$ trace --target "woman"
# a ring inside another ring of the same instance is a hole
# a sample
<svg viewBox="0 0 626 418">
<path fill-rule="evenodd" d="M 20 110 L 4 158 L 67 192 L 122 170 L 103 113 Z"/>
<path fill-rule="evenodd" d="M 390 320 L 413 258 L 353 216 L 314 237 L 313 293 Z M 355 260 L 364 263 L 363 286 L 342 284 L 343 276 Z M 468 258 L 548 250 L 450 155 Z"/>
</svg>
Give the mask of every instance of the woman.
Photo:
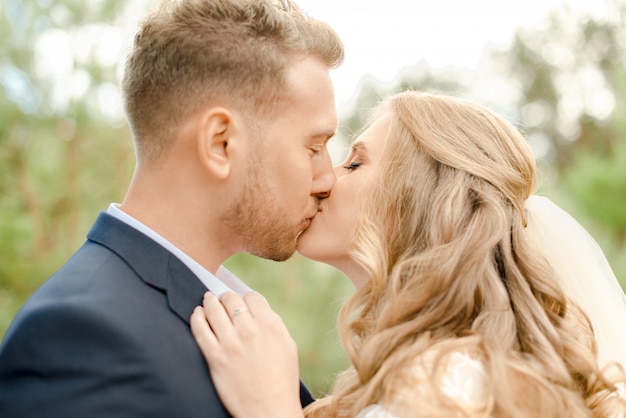
<svg viewBox="0 0 626 418">
<path fill-rule="evenodd" d="M 338 324 L 341 339 L 352 366 L 337 378 L 330 396 L 318 401 L 303 412 L 308 417 L 410 417 L 421 416 L 542 417 L 603 417 L 624 415 L 626 402 L 618 396 L 617 384 L 626 381 L 622 368 L 611 364 L 602 372 L 597 364 L 624 359 L 626 314 L 622 292 L 611 273 L 590 273 L 593 277 L 564 276 L 550 257 L 593 266 L 597 263 L 561 254 L 550 255 L 538 246 L 554 247 L 548 232 L 539 229 L 555 226 L 551 217 L 541 226 L 547 207 L 558 219 L 568 217 L 549 203 L 532 196 L 537 180 L 535 161 L 523 137 L 508 122 L 476 104 L 444 96 L 405 92 L 385 101 L 368 130 L 356 141 L 345 163 L 336 168 L 337 180 L 330 197 L 321 202 L 319 213 L 299 240 L 299 251 L 307 257 L 333 265 L 344 272 L 358 289 L 340 312 Z M 210 294 L 192 316 L 192 330 L 209 364 L 217 387 L 234 416 L 302 416 L 297 399 L 298 377 L 296 348 L 281 322 L 257 293 L 243 298 L 229 293 L 219 302 Z M 576 303 L 586 304 L 569 284 L 571 280 L 582 286 L 582 294 L 608 288 L 608 296 L 589 312 L 600 320 L 593 326 L 610 327 L 609 321 L 602 321 L 606 308 L 617 325 L 613 341 L 600 341 L 601 348 L 609 348 L 599 360 L 591 323 Z M 575 247 L 588 241 L 575 236 Z M 282 390 L 274 383 L 283 382 Z"/>
</svg>

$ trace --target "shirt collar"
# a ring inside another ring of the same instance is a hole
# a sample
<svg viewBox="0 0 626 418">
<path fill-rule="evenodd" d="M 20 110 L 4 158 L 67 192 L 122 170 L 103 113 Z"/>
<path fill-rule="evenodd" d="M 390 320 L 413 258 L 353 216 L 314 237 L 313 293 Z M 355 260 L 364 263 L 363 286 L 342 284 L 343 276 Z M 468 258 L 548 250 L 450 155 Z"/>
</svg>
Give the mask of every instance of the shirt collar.
<svg viewBox="0 0 626 418">
<path fill-rule="evenodd" d="M 244 283 L 235 275 L 223 266 L 219 267 L 215 275 L 210 272 L 205 268 L 165 238 L 135 218 L 121 210 L 118 203 L 111 203 L 108 208 L 107 213 L 132 227 L 150 238 L 165 248 L 175 256 L 190 269 L 207 288 L 218 297 L 224 292 L 231 291 L 243 295 L 252 289 Z"/>
</svg>

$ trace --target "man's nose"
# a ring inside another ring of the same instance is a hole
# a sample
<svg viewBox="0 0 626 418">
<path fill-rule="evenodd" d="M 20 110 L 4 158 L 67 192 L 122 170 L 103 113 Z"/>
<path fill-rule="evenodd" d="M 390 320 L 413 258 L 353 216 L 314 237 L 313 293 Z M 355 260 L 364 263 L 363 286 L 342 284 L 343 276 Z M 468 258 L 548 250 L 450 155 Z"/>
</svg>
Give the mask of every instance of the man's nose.
<svg viewBox="0 0 626 418">
<path fill-rule="evenodd" d="M 313 184 L 312 195 L 313 195 L 319 198 L 327 198 L 330 194 L 337 177 L 336 176 L 328 150 L 325 148 L 320 158 L 319 164 L 316 171 Z"/>
</svg>

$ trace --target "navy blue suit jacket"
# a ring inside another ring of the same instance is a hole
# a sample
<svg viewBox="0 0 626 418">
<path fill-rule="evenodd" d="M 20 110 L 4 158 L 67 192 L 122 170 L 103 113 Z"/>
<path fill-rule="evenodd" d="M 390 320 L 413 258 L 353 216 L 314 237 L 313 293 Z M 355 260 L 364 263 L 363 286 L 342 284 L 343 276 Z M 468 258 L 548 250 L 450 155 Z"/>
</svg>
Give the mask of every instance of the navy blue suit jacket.
<svg viewBox="0 0 626 418">
<path fill-rule="evenodd" d="M 128 225 L 105 213 L 101 213 L 88 235 L 86 243 L 69 259 L 67 263 L 37 290 L 20 311 L 6 333 L 0 351 L 0 417 L 12 418 L 45 417 L 83 418 L 90 417 L 229 417 L 217 395 L 204 360 L 191 335 L 188 321 L 194 307 L 200 304 L 206 288 L 183 263 L 160 245 Z M 303 406 L 313 401 L 308 390 L 301 383 L 301 399 Z"/>
</svg>

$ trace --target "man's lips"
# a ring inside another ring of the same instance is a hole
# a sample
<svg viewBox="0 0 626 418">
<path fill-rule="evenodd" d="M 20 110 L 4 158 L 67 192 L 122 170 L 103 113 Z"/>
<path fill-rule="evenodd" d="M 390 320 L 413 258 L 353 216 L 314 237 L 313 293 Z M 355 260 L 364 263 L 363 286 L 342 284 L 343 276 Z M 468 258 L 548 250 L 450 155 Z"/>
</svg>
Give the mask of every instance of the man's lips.
<svg viewBox="0 0 626 418">
<path fill-rule="evenodd" d="M 314 213 L 309 216 L 308 216 L 303 220 L 304 228 L 305 229 L 307 229 L 310 225 L 313 219 L 318 213 L 321 210 L 317 209 Z"/>
<path fill-rule="evenodd" d="M 312 218 L 315 218 L 320 211 L 321 213 L 321 209 L 317 208 L 319 209 L 316 209 L 314 213 L 306 218 L 306 219 L 310 221 L 314 219 Z"/>
</svg>

